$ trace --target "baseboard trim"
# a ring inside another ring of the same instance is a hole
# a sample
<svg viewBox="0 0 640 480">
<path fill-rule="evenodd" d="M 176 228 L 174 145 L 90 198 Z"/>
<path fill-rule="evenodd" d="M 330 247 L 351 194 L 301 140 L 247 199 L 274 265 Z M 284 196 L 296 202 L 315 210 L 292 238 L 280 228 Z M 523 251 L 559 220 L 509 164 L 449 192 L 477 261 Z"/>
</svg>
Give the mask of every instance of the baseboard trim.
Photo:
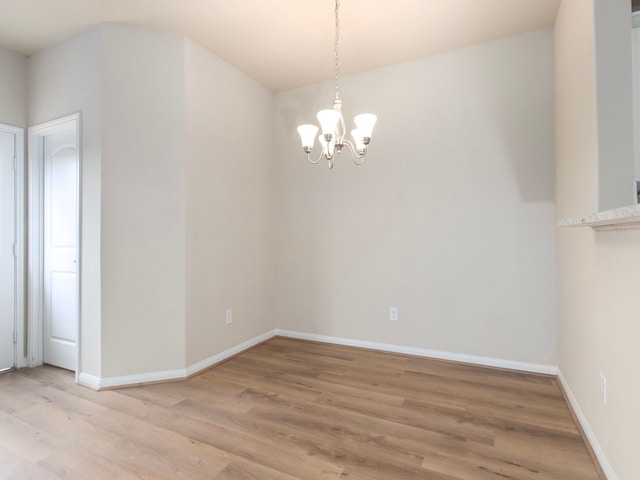
<svg viewBox="0 0 640 480">
<path fill-rule="evenodd" d="M 274 329 L 242 343 L 194 364 L 186 368 L 186 376 L 190 377 L 199 373 L 223 361 L 227 360 L 264 342 L 272 338 L 276 335 Z"/>
<path fill-rule="evenodd" d="M 78 376 L 78 380 L 77 381 L 79 384 L 94 390 L 99 390 L 100 386 L 100 378 L 95 376 L 84 373 L 81 372 Z"/>
<path fill-rule="evenodd" d="M 97 390 L 112 389 L 130 386 L 143 385 L 170 381 L 183 380 L 186 378 L 186 369 L 177 369 L 173 370 L 150 372 L 124 376 L 100 378 Z"/>
<path fill-rule="evenodd" d="M 84 373 L 80 373 L 78 377 L 78 383 L 96 390 L 112 389 L 130 386 L 141 385 L 172 381 L 184 380 L 205 370 L 216 364 L 226 360 L 254 347 L 266 341 L 275 336 L 275 330 L 272 330 L 253 338 L 185 368 L 172 370 L 152 372 L 123 376 L 102 378 Z"/>
<path fill-rule="evenodd" d="M 456 353 L 420 348 L 351 339 L 286 330 L 276 329 L 275 334 L 279 336 L 304 340 L 335 344 L 410 355 L 465 363 L 511 370 L 557 376 L 558 370 L 556 366 L 513 361 L 495 358 Z"/>
<path fill-rule="evenodd" d="M 78 383 L 97 390 L 178 380 L 183 380 L 256 346 L 276 336 L 342 345 L 417 356 L 472 364 L 519 371 L 558 376 L 558 368 L 554 366 L 506 360 L 502 359 L 441 351 L 421 348 L 367 341 L 279 329 L 274 329 L 182 369 L 153 372 L 125 376 L 101 378 L 84 373 L 79 374 Z"/>
<path fill-rule="evenodd" d="M 558 369 L 557 377 L 564 394 L 588 442 L 598 463 L 597 467 L 600 467 L 607 480 L 619 480 L 615 473 L 587 420 L 570 388 L 568 382 L 559 368 Z"/>
</svg>

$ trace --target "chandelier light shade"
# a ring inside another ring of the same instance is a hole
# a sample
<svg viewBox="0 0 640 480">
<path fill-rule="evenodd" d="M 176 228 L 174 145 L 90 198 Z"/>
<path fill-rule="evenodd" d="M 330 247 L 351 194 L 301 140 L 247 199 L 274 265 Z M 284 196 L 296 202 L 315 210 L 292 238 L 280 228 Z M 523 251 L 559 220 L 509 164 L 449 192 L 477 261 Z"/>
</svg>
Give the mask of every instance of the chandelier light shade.
<svg viewBox="0 0 640 480">
<path fill-rule="evenodd" d="M 372 131 L 377 119 L 376 115 L 368 113 L 358 115 L 353 119 L 356 126 L 351 132 L 353 142 L 345 138 L 346 134 L 346 127 L 342 112 L 342 104 L 339 94 L 339 37 L 340 31 L 339 14 L 340 0 L 335 0 L 335 42 L 334 46 L 335 62 L 335 98 L 333 108 L 324 110 L 317 113 L 317 118 L 320 128 L 312 124 L 300 125 L 297 129 L 302 143 L 302 147 L 307 156 L 308 161 L 313 164 L 318 164 L 323 157 L 327 160 L 329 168 L 333 168 L 334 153 L 342 153 L 344 146 L 350 152 L 353 162 L 357 165 L 362 165 L 371 139 Z M 314 160 L 310 157 L 315 143 L 316 135 L 322 149 L 319 156 Z M 317 136 L 320 129 L 322 134 Z"/>
</svg>

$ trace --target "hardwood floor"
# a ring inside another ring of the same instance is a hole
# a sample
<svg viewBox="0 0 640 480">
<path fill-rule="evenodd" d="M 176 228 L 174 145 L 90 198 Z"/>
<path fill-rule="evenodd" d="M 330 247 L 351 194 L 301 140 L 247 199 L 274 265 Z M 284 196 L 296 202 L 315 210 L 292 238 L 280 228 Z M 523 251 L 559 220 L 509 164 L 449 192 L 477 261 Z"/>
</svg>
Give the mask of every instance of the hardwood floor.
<svg viewBox="0 0 640 480">
<path fill-rule="evenodd" d="M 47 366 L 0 375 L 0 479 L 158 479 L 171 478 L 233 480 L 244 479 L 270 480 L 319 479 L 383 480 L 408 479 L 447 480 L 531 479 L 598 480 L 598 474 L 554 378 L 282 338 L 276 338 L 186 381 L 99 392 L 75 385 L 71 373 Z"/>
</svg>

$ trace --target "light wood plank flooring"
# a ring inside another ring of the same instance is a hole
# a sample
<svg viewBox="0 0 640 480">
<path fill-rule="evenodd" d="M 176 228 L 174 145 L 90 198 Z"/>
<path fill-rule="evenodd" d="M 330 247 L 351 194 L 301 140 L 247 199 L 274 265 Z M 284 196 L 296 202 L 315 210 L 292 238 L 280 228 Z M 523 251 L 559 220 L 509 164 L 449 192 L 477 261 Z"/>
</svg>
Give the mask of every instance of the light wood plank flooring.
<svg viewBox="0 0 640 480">
<path fill-rule="evenodd" d="M 0 375 L 0 479 L 158 479 L 171 478 L 232 480 L 245 479 L 269 480 L 320 479 L 383 480 L 408 479 L 447 480 L 518 479 L 596 480 L 600 479 L 554 378 L 282 338 L 275 338 L 187 381 L 97 392 L 75 385 L 71 373 L 47 366 Z"/>
</svg>

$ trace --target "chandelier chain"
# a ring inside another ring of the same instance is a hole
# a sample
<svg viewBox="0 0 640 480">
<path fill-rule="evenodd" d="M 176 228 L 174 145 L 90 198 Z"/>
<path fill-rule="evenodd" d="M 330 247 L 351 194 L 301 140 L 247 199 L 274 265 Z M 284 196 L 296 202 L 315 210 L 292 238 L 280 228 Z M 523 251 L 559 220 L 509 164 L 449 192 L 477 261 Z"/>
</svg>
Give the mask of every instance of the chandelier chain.
<svg viewBox="0 0 640 480">
<path fill-rule="evenodd" d="M 335 60 L 335 99 L 339 101 L 339 37 L 340 31 L 339 14 L 340 0 L 336 0 L 335 5 L 335 42 L 334 46 Z"/>
</svg>

